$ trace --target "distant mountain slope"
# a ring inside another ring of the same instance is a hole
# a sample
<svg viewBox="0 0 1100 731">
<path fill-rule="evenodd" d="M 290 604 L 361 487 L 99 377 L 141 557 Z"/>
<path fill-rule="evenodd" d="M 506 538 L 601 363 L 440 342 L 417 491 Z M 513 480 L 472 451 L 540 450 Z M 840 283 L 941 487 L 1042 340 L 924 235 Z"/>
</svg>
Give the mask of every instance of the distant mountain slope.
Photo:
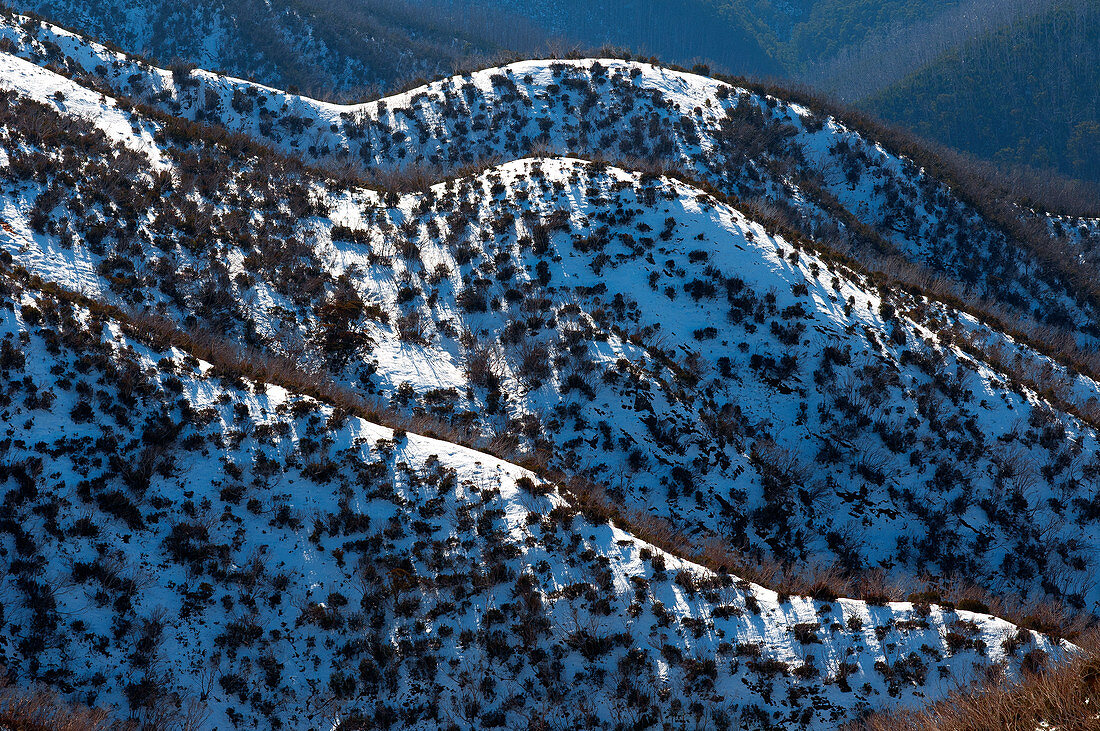
<svg viewBox="0 0 1100 731">
<path fill-rule="evenodd" d="M 411 4 L 395 0 L 319 1 L 204 0 L 180 4 L 86 0 L 30 0 L 12 4 L 21 9 L 41 13 L 64 25 L 76 28 L 131 51 L 160 59 L 165 65 L 178 59 L 284 88 L 291 86 L 320 95 L 362 94 L 421 76 L 435 76 L 451 72 L 455 66 L 491 56 L 502 49 L 523 50 L 541 43 L 542 35 L 522 19 L 497 12 L 490 17 L 458 1 L 436 0 Z"/>
<path fill-rule="evenodd" d="M 792 38 L 820 45 L 831 44 L 828 53 L 800 51 L 795 57 L 795 67 L 801 70 L 800 79 L 850 103 L 864 99 L 925 67 L 942 55 L 994 30 L 1043 12 L 1053 4 L 1053 0 L 950 0 L 946 2 L 922 3 L 885 3 L 875 8 L 861 7 L 862 14 L 853 14 L 847 3 L 822 3 L 814 7 L 814 20 L 806 20 L 792 32 Z M 846 44 L 835 41 L 835 28 L 847 21 L 855 31 Z M 792 54 L 800 45 L 795 41 L 791 49 Z M 879 18 L 879 23 L 868 22 L 872 18 Z"/>
<path fill-rule="evenodd" d="M 877 113 L 952 146 L 1001 163 L 1055 169 L 1067 176 L 1100 181 L 1100 21 L 1100 7 L 1090 1 L 1057 2 L 1050 11 L 1022 22 L 996 30 L 952 52 L 867 101 L 867 105 Z"/>
<path fill-rule="evenodd" d="M 593 48 L 610 45 L 624 48 L 643 55 L 655 55 L 667 62 L 690 65 L 700 61 L 728 73 L 764 75 L 781 74 L 784 70 L 782 61 L 764 49 L 752 29 L 753 17 L 724 3 L 711 0 L 535 0 L 472 0 L 468 5 L 498 8 L 526 17 L 552 35 Z"/>
<path fill-rule="evenodd" d="M 729 15 L 743 18 L 745 23 L 751 26 L 761 45 L 791 74 L 796 74 L 815 64 L 824 65 L 847 50 L 858 48 L 873 34 L 898 26 L 907 26 L 963 4 L 964 0 L 878 0 L 795 0 L 779 3 L 768 0 L 727 0 L 714 3 L 723 6 Z"/>
</svg>

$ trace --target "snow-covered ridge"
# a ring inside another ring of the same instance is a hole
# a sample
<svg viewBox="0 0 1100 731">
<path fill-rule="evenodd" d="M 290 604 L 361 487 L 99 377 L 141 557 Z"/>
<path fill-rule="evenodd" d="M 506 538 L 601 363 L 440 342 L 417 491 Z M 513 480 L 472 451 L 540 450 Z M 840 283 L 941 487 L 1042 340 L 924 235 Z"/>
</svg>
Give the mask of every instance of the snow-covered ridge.
<svg viewBox="0 0 1100 731">
<path fill-rule="evenodd" d="M 655 513 L 678 529 L 782 560 L 980 581 L 986 590 L 1061 600 L 1094 611 L 1100 457 L 1094 415 L 1100 386 L 931 297 L 889 290 L 818 243 L 789 241 L 742 210 L 682 181 L 563 156 L 522 157 L 524 130 L 543 129 L 542 114 L 518 114 L 555 86 L 578 114 L 548 120 L 566 150 L 571 133 L 693 155 L 745 153 L 744 166 L 711 168 L 719 181 L 798 199 L 773 172 L 769 150 L 789 124 L 800 141 L 834 133 L 782 101 L 713 99 L 716 110 L 674 110 L 694 97 L 694 77 L 632 66 L 526 64 L 477 75 L 383 112 L 407 137 L 383 136 L 377 119 L 344 119 L 350 140 L 362 130 L 379 161 L 463 151 L 447 95 L 459 94 L 485 115 L 485 147 L 515 137 L 499 165 L 410 194 L 347 187 L 281 159 L 244 159 L 198 139 L 178 141 L 126 106 L 70 87 L 77 82 L 13 61 L 0 66 L 0 250 L 35 275 L 129 310 L 159 313 L 225 341 L 286 355 L 401 414 L 479 431 L 506 450 L 546 453 L 553 468 L 591 480 L 628 508 Z M 673 558 L 618 527 L 593 523 L 533 473 L 466 447 L 396 432 L 136 337 L 133 328 L 29 290 L 3 274 L 0 278 L 0 500 L 14 517 L 0 523 L 1 596 L 0 661 L 23 681 L 49 681 L 79 701 L 117 704 L 156 724 L 190 715 L 199 727 L 319 726 L 379 717 L 398 727 L 514 727 L 542 714 L 562 726 L 835 726 L 868 710 L 922 702 L 986 674 L 1034 667 L 1070 648 L 985 615 L 928 605 L 791 598 Z M 638 107 L 633 113 L 583 105 L 595 88 Z M 693 121 L 707 116 L 730 135 L 714 148 Z M 860 176 L 850 191 L 877 190 Z"/>
<path fill-rule="evenodd" d="M 223 190 L 199 192 L 196 179 L 165 197 L 150 180 L 85 222 L 67 224 L 41 210 L 39 188 L 18 183 L 6 191 L 4 246 L 24 267 L 71 288 L 150 307 L 329 369 L 349 386 L 405 409 L 555 455 L 560 464 L 606 486 L 627 506 L 656 512 L 679 526 L 798 562 L 813 556 L 857 570 L 886 563 L 908 574 L 983 577 L 988 589 L 1054 596 L 1084 607 L 1097 599 L 1085 568 L 1094 545 L 1064 515 L 1090 521 L 1090 502 L 1057 498 L 1073 492 L 1073 460 L 1094 461 L 1095 430 L 1069 414 L 1046 415 L 1064 406 L 1037 394 L 1055 386 L 1064 401 L 1087 407 L 1098 386 L 938 303 L 882 292 L 864 276 L 792 244 L 684 183 L 566 159 L 519 160 L 406 197 L 330 189 L 316 180 L 307 194 L 299 177 L 268 171 L 258 178 L 242 161 L 227 160 Z M 48 201 L 57 209 L 86 207 L 112 179 L 108 160 Z M 1029 578 L 1043 566 L 1053 541 L 1060 569 L 1041 591 Z M 128 221 L 140 212 L 142 252 L 135 257 Z M 1034 487 L 1038 463 L 1059 465 Z M 1029 525 L 1019 524 L 1022 504 L 1032 511 Z M 290 212 L 312 198 L 304 218 Z M 1010 480 L 1028 492 L 1005 491 Z"/>
<path fill-rule="evenodd" d="M 483 726 L 512 726 L 554 699 L 553 717 L 563 724 L 613 725 L 624 716 L 721 726 L 794 721 L 811 728 L 830 728 L 864 708 L 933 699 L 997 666 L 1013 673 L 1020 663 L 1070 649 L 984 614 L 902 603 L 879 606 L 843 599 L 828 602 L 790 597 L 687 563 L 608 525 L 589 524 L 532 473 L 459 446 L 375 426 L 274 386 L 244 383 L 178 351 L 159 351 L 127 337 L 116 322 L 89 326 L 90 314 L 7 282 L 11 298 L 0 311 L 0 367 L 7 378 L 4 486 L 10 517 L 0 525 L 0 547 L 10 566 L 0 581 L 6 596 L 0 656 L 9 671 L 26 680 L 63 677 L 70 697 L 162 723 L 189 721 L 203 728 L 273 724 L 316 727 L 365 715 L 390 714 L 398 728 L 424 728 L 455 717 Z"/>
<path fill-rule="evenodd" d="M 88 89 L 63 76 L 10 54 L 0 52 L 0 88 L 18 92 L 21 96 L 48 105 L 64 115 L 71 115 L 88 121 L 101 130 L 112 140 L 149 157 L 155 169 L 166 169 L 159 148 L 152 138 L 157 128 L 148 122 L 137 120 L 127 112 L 119 109 L 115 101 Z"/>
<path fill-rule="evenodd" d="M 443 80 L 388 98 L 352 106 L 334 105 L 199 70 L 173 73 L 121 55 L 45 23 L 28 32 L 18 15 L 0 22 L 0 36 L 11 39 L 11 50 L 41 63 L 61 63 L 73 74 L 88 74 L 122 94 L 156 106 L 169 113 L 220 125 L 305 159 L 343 166 L 359 166 L 370 174 L 416 165 L 445 171 L 483 159 L 515 159 L 536 149 L 555 154 L 596 154 L 618 159 L 652 159 L 684 167 L 691 175 L 743 200 L 761 199 L 783 211 L 811 238 L 824 235 L 867 256 L 885 246 L 934 275 L 949 280 L 960 298 L 977 296 L 1000 303 L 1025 320 L 1036 318 L 1075 334 L 1082 343 L 1095 341 L 1097 314 L 1074 291 L 1073 277 L 1031 253 L 959 199 L 946 185 L 835 119 L 821 118 L 801 107 L 714 80 L 640 63 L 614 60 L 528 61 Z M 872 242 L 849 226 L 849 216 L 877 232 Z"/>
</svg>

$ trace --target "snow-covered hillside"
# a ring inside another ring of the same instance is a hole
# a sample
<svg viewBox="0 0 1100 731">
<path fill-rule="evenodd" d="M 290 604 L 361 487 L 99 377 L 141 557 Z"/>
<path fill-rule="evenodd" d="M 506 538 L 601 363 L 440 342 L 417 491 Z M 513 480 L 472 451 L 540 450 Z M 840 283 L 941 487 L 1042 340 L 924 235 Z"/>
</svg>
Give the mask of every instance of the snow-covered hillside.
<svg viewBox="0 0 1100 731">
<path fill-rule="evenodd" d="M 282 161 L 259 157 L 246 166 L 224 154 L 167 144 L 160 156 L 174 161 L 171 176 L 107 139 L 89 148 L 89 134 L 53 138 L 50 150 L 19 118 L 49 113 L 9 97 L 9 185 L 4 189 L 5 247 L 18 263 L 46 279 L 126 305 L 144 307 L 246 344 L 298 359 L 404 414 L 431 418 L 517 456 L 596 483 L 627 506 L 657 514 L 692 532 L 720 537 L 743 551 L 793 561 L 838 562 L 852 572 L 881 566 L 912 576 L 967 577 L 991 590 L 1057 598 L 1082 607 L 1099 601 L 1089 568 L 1097 540 L 1079 527 L 1096 521 L 1089 481 L 1097 461 L 1095 423 L 1097 385 L 947 306 L 887 288 L 825 249 L 774 234 L 733 207 L 683 183 L 568 159 L 521 160 L 434 187 L 428 193 L 400 195 L 340 189 Z"/>
<path fill-rule="evenodd" d="M 52 683 L 82 703 L 114 706 L 160 728 L 191 722 L 190 728 L 278 726 L 316 728 L 386 719 L 389 727 L 516 727 L 540 718 L 551 727 L 601 727 L 695 723 L 715 728 L 779 723 L 826 729 L 864 709 L 939 697 L 957 684 L 1064 652 L 1041 636 L 985 616 L 937 607 L 788 597 L 672 557 L 616 527 L 588 520 L 533 473 L 449 443 L 385 429 L 274 385 L 252 383 L 179 350 L 142 342 L 145 329 L 31 289 L 1 271 L 0 365 L 7 384 L 2 395 L 5 507 L 0 552 L 5 561 L 0 662 L 20 680 Z"/>
<path fill-rule="evenodd" d="M 1027 603 L 1053 599 L 1094 614 L 1097 604 L 1100 384 L 1058 359 L 1095 330 L 1089 307 L 1051 267 L 905 160 L 798 106 L 659 67 L 615 61 L 528 62 L 477 73 L 351 110 L 200 72 L 164 73 L 50 28 L 7 25 L 0 65 L 0 366 L 4 370 L 0 557 L 5 563 L 0 660 L 19 681 L 48 683 L 79 702 L 119 704 L 157 727 L 194 719 L 200 727 L 358 727 L 375 718 L 397 727 L 833 727 L 868 711 L 940 697 L 962 683 L 1038 667 L 1069 646 L 938 599 L 962 584 Z M 791 597 L 668 553 L 691 542 L 719 544 L 745 568 L 759 560 L 787 565 L 788 577 L 819 568 L 906 586 L 916 604 L 839 598 L 827 583 L 810 598 Z M 342 147 L 370 173 L 437 165 L 442 181 L 374 188 L 334 170 Z M 889 248 L 978 287 L 1000 305 L 952 299 L 960 291 L 886 258 Z M 1066 328 L 1010 334 L 992 314 L 1041 308 Z M 148 107 L 114 95 L 124 81 Z M 239 134 L 193 124 L 197 112 Z M 618 148 L 617 163 L 578 158 Z"/>
<path fill-rule="evenodd" d="M 1094 345 L 1097 295 L 1089 278 L 1065 262 L 1075 250 L 1057 236 L 1037 242 L 1024 224 L 1007 229 L 1004 220 L 991 220 L 974 208 L 974 190 L 958 190 L 836 120 L 779 99 L 720 81 L 641 63 L 611 60 L 529 61 L 439 81 L 402 94 L 355 106 L 335 105 L 199 70 L 170 72 L 114 52 L 47 24 L 26 24 L 13 15 L 0 23 L 0 36 L 12 42 L 9 50 L 40 63 L 51 63 L 167 113 L 225 127 L 293 155 L 335 167 L 362 171 L 386 184 L 394 167 L 422 171 L 422 177 L 442 176 L 471 165 L 544 153 L 602 157 L 626 166 L 671 166 L 694 179 L 747 203 L 758 203 L 809 238 L 823 240 L 895 274 L 916 265 L 907 277 L 920 283 L 936 277 L 944 290 L 1028 327 L 1033 322 L 1067 331 L 1083 343 Z"/>
</svg>

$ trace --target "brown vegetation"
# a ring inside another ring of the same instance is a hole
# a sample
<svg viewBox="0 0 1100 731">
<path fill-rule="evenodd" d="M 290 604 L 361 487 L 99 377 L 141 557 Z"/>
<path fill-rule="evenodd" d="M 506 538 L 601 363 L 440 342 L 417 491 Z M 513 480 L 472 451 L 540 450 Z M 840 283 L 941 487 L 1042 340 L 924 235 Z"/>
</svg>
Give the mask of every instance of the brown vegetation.
<svg viewBox="0 0 1100 731">
<path fill-rule="evenodd" d="M 10 686 L 4 675 L 0 672 L 0 727 L 8 731 L 97 731 L 120 727 L 112 722 L 108 711 L 66 704 L 58 700 L 55 694 L 44 690 L 24 690 Z"/>
<path fill-rule="evenodd" d="M 1084 731 L 1100 728 L 1100 649 L 1095 635 L 1091 635 L 1079 654 L 1068 662 L 1049 668 L 1040 666 L 1033 672 L 1027 673 L 1019 682 L 991 681 L 979 687 L 959 691 L 941 701 L 917 710 L 877 714 L 850 728 L 854 731 L 1031 731 L 1040 728 L 1054 728 L 1064 731 Z"/>
</svg>

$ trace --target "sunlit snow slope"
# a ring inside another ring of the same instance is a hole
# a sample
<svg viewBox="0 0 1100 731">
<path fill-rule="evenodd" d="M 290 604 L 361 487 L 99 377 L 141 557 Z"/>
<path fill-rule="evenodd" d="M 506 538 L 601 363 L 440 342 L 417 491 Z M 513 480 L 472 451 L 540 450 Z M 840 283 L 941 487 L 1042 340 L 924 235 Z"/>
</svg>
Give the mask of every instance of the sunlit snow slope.
<svg viewBox="0 0 1100 731">
<path fill-rule="evenodd" d="M 530 62 L 478 73 L 354 109 L 332 107 L 198 71 L 177 79 L 52 29 L 9 26 L 0 60 L 0 397 L 2 614 L 0 661 L 19 683 L 47 683 L 77 702 L 114 705 L 152 725 L 338 727 L 834 727 L 869 710 L 920 703 L 980 678 L 1008 677 L 1071 650 L 1069 644 L 919 593 L 911 603 L 845 600 L 824 584 L 809 598 L 789 596 L 679 558 L 639 537 L 674 547 L 680 534 L 758 560 L 924 587 L 915 577 L 1092 610 L 1100 598 L 1090 571 L 1097 543 L 1097 383 L 936 287 L 900 286 L 843 245 L 852 210 L 886 231 L 872 260 L 894 249 L 915 260 L 942 261 L 944 240 L 1007 256 L 1018 277 L 981 267 L 989 292 L 1025 310 L 1042 301 L 1074 322 L 1074 340 L 1091 338 L 1090 310 L 1038 262 L 941 186 L 886 151 L 800 107 L 657 67 L 619 62 Z M 405 167 L 400 183 L 381 189 L 283 153 L 305 150 L 311 162 L 337 163 L 341 147 L 370 174 Z M 616 165 L 574 157 L 618 146 Z M 245 136 L 192 125 L 198 111 Z M 410 174 L 417 161 L 436 166 L 437 182 Z M 124 80 L 149 108 L 115 97 Z M 655 167 L 654 158 L 677 161 L 689 171 Z"/>
</svg>

